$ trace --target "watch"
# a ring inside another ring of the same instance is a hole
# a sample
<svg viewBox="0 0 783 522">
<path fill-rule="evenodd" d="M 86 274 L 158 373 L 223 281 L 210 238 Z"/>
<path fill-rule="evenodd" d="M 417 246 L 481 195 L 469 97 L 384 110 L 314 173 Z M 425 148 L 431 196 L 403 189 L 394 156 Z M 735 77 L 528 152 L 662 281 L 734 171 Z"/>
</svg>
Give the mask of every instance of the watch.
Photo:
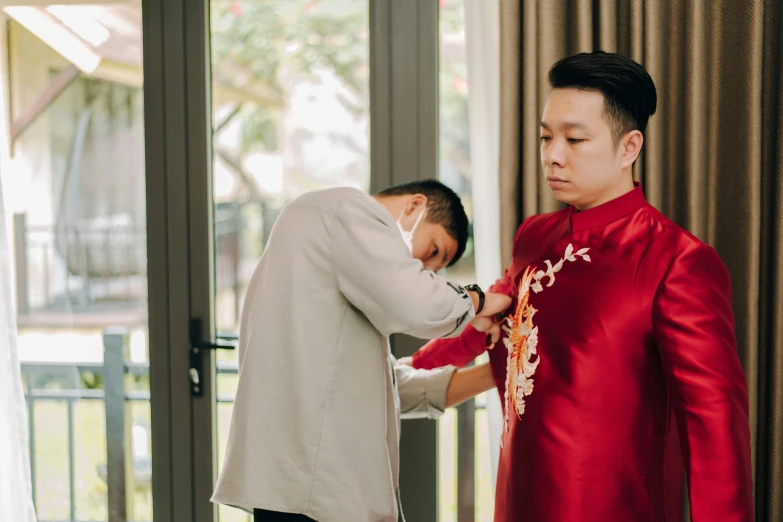
<svg viewBox="0 0 783 522">
<path fill-rule="evenodd" d="M 465 290 L 470 291 L 476 292 L 478 295 L 478 306 L 475 312 L 476 316 L 481 312 L 484 306 L 485 302 L 485 295 L 481 288 L 476 284 L 465 285 Z"/>
</svg>

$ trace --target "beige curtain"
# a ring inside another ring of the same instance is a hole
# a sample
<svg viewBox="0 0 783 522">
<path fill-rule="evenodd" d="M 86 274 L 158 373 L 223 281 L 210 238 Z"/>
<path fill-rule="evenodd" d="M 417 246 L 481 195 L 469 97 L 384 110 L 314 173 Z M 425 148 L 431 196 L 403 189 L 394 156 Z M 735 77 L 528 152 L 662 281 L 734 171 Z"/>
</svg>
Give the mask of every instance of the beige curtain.
<svg viewBox="0 0 783 522">
<path fill-rule="evenodd" d="M 732 275 L 738 349 L 749 381 L 757 516 L 758 521 L 783 521 L 783 210 L 783 2 L 774 0 L 501 0 L 501 110 L 500 159 L 501 239 L 503 263 L 509 262 L 514 234 L 522 218 L 558 208 L 543 180 L 538 148 L 538 121 L 548 93 L 547 72 L 552 63 L 569 54 L 599 49 L 623 53 L 644 65 L 655 81 L 659 97 L 658 110 L 649 123 L 642 158 L 637 162 L 635 177 L 642 182 L 648 200 L 670 218 L 716 248 Z"/>
</svg>

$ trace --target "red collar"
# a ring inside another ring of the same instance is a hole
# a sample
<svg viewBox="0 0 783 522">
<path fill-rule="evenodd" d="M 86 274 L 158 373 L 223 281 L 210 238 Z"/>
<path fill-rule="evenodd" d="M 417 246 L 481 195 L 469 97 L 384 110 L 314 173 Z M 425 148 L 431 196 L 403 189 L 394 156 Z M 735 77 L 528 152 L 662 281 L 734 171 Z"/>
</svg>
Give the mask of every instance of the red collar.
<svg viewBox="0 0 783 522">
<path fill-rule="evenodd" d="M 635 212 L 636 211 L 647 204 L 645 197 L 639 184 L 635 182 L 633 190 L 615 199 L 593 208 L 579 212 L 573 205 L 569 209 L 569 219 L 574 233 L 592 228 L 603 226 Z"/>
</svg>

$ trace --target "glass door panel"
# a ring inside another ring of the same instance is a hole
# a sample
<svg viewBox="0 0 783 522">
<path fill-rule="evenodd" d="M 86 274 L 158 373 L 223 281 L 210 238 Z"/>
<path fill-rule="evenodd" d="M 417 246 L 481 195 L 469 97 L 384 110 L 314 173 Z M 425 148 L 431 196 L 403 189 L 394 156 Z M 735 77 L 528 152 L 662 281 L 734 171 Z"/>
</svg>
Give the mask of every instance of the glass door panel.
<svg viewBox="0 0 783 522">
<path fill-rule="evenodd" d="M 152 462 L 147 311 L 147 260 L 141 5 L 140 1 L 103 3 L 66 2 L 53 5 L 37 2 L 5 5 L 2 41 L 8 66 L 1 82 L 11 128 L 0 132 L 7 141 L 10 160 L 0 168 L 11 236 L 20 358 L 26 399 L 34 501 L 39 521 L 152 520 Z"/>
<path fill-rule="evenodd" d="M 484 180 L 475 176 L 471 163 L 470 130 L 468 118 L 470 99 L 468 89 L 468 62 L 466 34 L 466 0 L 439 0 L 439 179 L 460 195 L 471 222 L 471 235 L 465 254 L 456 265 L 445 270 L 445 275 L 451 280 L 466 284 L 477 281 L 473 227 L 475 208 L 473 194 L 474 186 Z M 448 410 L 439 423 L 439 522 L 488 522 L 493 519 L 494 503 L 493 480 L 489 449 L 489 423 L 486 409 L 487 395 L 483 395 Z"/>
<path fill-rule="evenodd" d="M 370 191 L 369 4 L 366 0 L 307 1 L 303 0 L 229 1 L 213 0 L 210 9 L 213 139 L 214 261 L 215 314 L 218 337 L 232 337 L 237 330 L 245 291 L 276 218 L 285 204 L 307 191 L 346 185 Z M 218 472 L 222 464 L 237 381 L 237 360 L 234 351 L 217 351 L 216 419 Z M 248 521 L 245 513 L 220 506 L 220 521 Z"/>
</svg>

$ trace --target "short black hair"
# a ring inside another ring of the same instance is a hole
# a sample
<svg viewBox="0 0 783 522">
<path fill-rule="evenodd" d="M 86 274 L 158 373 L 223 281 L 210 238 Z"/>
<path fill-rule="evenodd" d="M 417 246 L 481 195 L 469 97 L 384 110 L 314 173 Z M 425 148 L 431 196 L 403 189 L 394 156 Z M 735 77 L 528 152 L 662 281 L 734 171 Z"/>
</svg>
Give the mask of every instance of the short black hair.
<svg viewBox="0 0 783 522">
<path fill-rule="evenodd" d="M 657 104 L 657 94 L 654 82 L 642 65 L 620 54 L 596 51 L 588 53 L 581 53 L 560 60 L 550 69 L 548 77 L 550 85 L 553 89 L 572 88 L 599 92 L 604 96 L 605 104 L 604 111 L 613 133 L 615 144 L 627 133 L 633 130 L 645 131 L 649 118 L 655 113 Z"/>
<path fill-rule="evenodd" d="M 422 180 L 397 185 L 386 189 L 375 195 L 385 197 L 421 194 L 427 197 L 427 213 L 424 219 L 431 223 L 441 225 L 446 231 L 457 243 L 457 251 L 448 266 L 454 265 L 461 257 L 465 251 L 469 234 L 469 221 L 459 196 L 451 189 L 439 181 L 433 180 Z"/>
</svg>

